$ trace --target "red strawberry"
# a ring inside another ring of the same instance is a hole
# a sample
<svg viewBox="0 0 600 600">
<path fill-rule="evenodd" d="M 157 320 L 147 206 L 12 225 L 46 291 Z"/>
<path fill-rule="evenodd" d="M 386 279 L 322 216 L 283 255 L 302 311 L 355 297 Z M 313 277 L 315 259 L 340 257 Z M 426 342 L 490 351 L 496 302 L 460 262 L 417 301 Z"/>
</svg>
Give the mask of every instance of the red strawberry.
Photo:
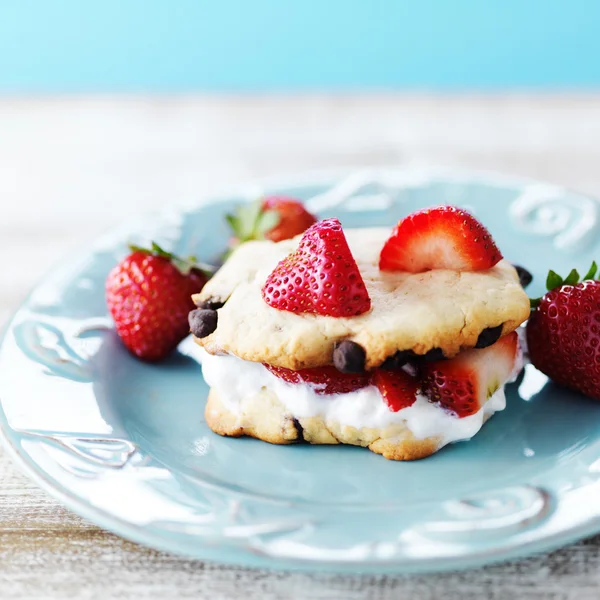
<svg viewBox="0 0 600 600">
<path fill-rule="evenodd" d="M 455 413 L 459 418 L 474 414 L 482 407 L 489 397 L 503 385 L 513 371 L 518 347 L 518 335 L 513 331 L 485 349 L 474 349 L 463 352 L 452 359 L 433 362 L 422 362 L 421 369 L 423 390 L 432 402 L 439 402 L 441 406 Z"/>
<path fill-rule="evenodd" d="M 373 373 L 373 383 L 378 389 L 389 408 L 392 412 L 396 412 L 402 409 L 410 406 L 415 402 L 419 384 L 418 380 L 401 369 L 390 371 L 378 369 Z"/>
<path fill-rule="evenodd" d="M 302 233 L 317 221 L 314 215 L 307 211 L 301 201 L 292 198 L 280 196 L 270 196 L 252 203 L 243 204 L 236 208 L 235 214 L 226 216 L 234 235 L 234 245 L 251 240 L 259 240 L 266 239 L 276 242 L 294 237 Z"/>
<path fill-rule="evenodd" d="M 349 393 L 362 388 L 368 386 L 370 382 L 370 374 L 366 372 L 358 374 L 348 374 L 342 373 L 332 366 L 319 367 L 300 370 L 296 371 L 280 367 L 276 367 L 265 364 L 264 366 L 273 374 L 289 383 L 296 384 L 306 383 L 314 386 L 316 393 L 324 395 Z"/>
<path fill-rule="evenodd" d="M 304 232 L 317 221 L 314 215 L 307 211 L 300 201 L 286 197 L 272 196 L 264 199 L 262 205 L 262 211 L 276 211 L 279 216 L 279 223 L 265 233 L 265 238 L 275 242 L 292 238 Z"/>
<path fill-rule="evenodd" d="M 490 269 L 503 258 L 487 229 L 468 212 L 453 206 L 440 206 L 435 208 L 422 210 L 409 215 L 398 223 L 381 251 L 379 269 L 386 271 L 404 271 L 416 273 L 434 269 L 447 269 L 468 271 Z"/>
<path fill-rule="evenodd" d="M 530 359 L 533 365 L 557 383 L 581 392 L 586 395 L 600 400 L 600 282 L 594 279 L 597 269 L 595 262 L 580 284 L 578 272 L 573 270 L 565 280 L 551 270 L 547 280 L 548 292 L 540 299 L 532 300 L 533 311 L 527 325 L 527 340 Z"/>
<path fill-rule="evenodd" d="M 159 360 L 172 351 L 189 332 L 188 313 L 195 308 L 190 296 L 200 291 L 208 279 L 206 275 L 200 270 L 166 252 L 153 242 L 151 251 L 132 246 L 133 252 L 118 264 L 109 274 L 106 281 L 106 297 L 109 310 L 115 322 L 117 332 L 127 348 L 137 357 L 150 361 Z"/>
<path fill-rule="evenodd" d="M 342 317 L 357 316 L 369 310 L 371 303 L 363 280 L 349 248 L 339 220 L 334 218 L 318 222 L 307 230 L 301 239 L 297 250 L 279 263 L 267 279 L 262 291 L 263 298 L 267 304 L 277 309 L 300 313 L 313 313 L 325 316 Z"/>
</svg>

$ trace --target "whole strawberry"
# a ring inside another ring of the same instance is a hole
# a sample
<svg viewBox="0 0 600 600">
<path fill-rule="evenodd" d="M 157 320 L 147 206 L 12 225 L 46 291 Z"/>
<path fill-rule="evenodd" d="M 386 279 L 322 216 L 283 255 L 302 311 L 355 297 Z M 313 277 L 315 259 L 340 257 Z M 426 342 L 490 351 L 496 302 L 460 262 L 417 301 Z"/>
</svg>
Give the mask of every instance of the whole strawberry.
<svg viewBox="0 0 600 600">
<path fill-rule="evenodd" d="M 150 250 L 131 245 L 132 253 L 120 262 L 109 274 L 106 281 L 106 296 L 108 307 L 115 323 L 117 332 L 126 347 L 137 357 L 149 361 L 157 361 L 169 354 L 189 332 L 188 313 L 195 307 L 190 296 L 200 291 L 208 279 L 203 271 L 165 251 L 153 242 Z"/>
<path fill-rule="evenodd" d="M 281 196 L 270 196 L 252 203 L 240 205 L 236 210 L 235 214 L 226 216 L 234 236 L 234 245 L 253 240 L 261 240 L 266 239 L 276 242 L 294 237 L 302 233 L 317 221 L 314 215 L 307 211 L 302 202 L 292 198 Z"/>
<path fill-rule="evenodd" d="M 551 270 L 547 280 L 548 292 L 540 299 L 532 300 L 533 311 L 527 325 L 527 340 L 530 359 L 533 365 L 558 384 L 571 388 L 593 398 L 600 399 L 600 282 L 594 279 L 597 269 L 595 262 L 580 283 L 579 275 L 575 269 L 564 280 Z"/>
</svg>

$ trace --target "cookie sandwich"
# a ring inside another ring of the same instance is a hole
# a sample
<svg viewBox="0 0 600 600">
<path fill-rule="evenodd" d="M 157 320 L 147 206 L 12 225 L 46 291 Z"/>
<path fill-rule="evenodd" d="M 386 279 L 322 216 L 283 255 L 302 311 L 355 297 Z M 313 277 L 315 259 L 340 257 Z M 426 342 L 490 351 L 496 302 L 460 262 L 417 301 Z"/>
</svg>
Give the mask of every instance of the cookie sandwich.
<svg viewBox="0 0 600 600">
<path fill-rule="evenodd" d="M 429 456 L 448 444 L 473 437 L 489 417 L 505 407 L 504 385 L 516 377 L 522 362 L 516 329 L 526 320 L 531 309 L 515 268 L 505 260 L 486 228 L 466 211 L 448 205 L 415 212 L 400 221 L 395 228 L 344 229 L 336 218 L 316 222 L 300 236 L 279 242 L 253 241 L 242 244 L 193 300 L 198 308 L 190 313 L 190 328 L 202 351 L 203 376 L 210 387 L 205 419 L 213 431 L 223 436 L 250 436 L 275 444 L 295 443 L 360 445 L 393 460 L 412 460 Z"/>
</svg>

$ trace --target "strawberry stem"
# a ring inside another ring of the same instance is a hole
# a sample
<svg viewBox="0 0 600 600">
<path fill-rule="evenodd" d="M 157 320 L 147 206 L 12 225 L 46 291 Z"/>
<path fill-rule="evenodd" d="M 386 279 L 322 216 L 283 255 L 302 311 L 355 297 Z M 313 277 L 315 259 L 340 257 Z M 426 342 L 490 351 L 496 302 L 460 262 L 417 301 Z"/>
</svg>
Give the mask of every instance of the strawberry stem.
<svg viewBox="0 0 600 600">
<path fill-rule="evenodd" d="M 205 263 L 201 263 L 197 261 L 195 256 L 191 256 L 185 259 L 183 259 L 172 253 L 166 251 L 154 241 L 151 241 L 151 246 L 149 249 L 133 244 L 129 244 L 129 248 L 131 252 L 140 252 L 162 258 L 168 260 L 173 263 L 176 268 L 184 275 L 188 275 L 192 270 L 196 269 L 201 271 L 209 278 L 217 269 L 217 267 Z"/>
<path fill-rule="evenodd" d="M 566 278 L 564 279 L 554 271 L 550 270 L 547 277 L 546 284 L 547 290 L 549 291 L 563 285 L 575 285 L 581 281 L 589 280 L 593 280 L 597 274 L 598 268 L 596 263 L 594 260 L 588 271 L 582 279 L 576 269 L 572 269 Z"/>
<path fill-rule="evenodd" d="M 552 270 L 549 271 L 546 281 L 546 285 L 548 292 L 564 285 L 576 286 L 581 281 L 594 280 L 598 272 L 598 266 L 594 260 L 588 271 L 581 279 L 579 273 L 576 269 L 572 269 L 565 279 Z M 542 299 L 542 298 L 530 299 L 530 305 L 532 310 L 538 307 Z"/>
<path fill-rule="evenodd" d="M 279 224 L 281 216 L 277 210 L 267 209 L 263 209 L 263 200 L 259 199 L 253 202 L 241 204 L 235 208 L 234 214 L 226 214 L 225 217 L 236 239 L 236 243 L 239 244 L 250 240 L 265 239 L 265 234 Z"/>
</svg>

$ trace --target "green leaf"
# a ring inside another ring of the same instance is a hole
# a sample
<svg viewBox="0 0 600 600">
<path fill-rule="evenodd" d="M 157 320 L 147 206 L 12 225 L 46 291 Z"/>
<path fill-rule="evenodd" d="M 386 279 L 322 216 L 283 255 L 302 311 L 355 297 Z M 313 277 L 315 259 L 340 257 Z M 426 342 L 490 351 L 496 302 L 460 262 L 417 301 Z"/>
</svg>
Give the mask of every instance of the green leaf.
<svg viewBox="0 0 600 600">
<path fill-rule="evenodd" d="M 239 234 L 240 241 L 246 241 L 254 238 L 259 218 L 262 211 L 262 202 L 258 200 L 254 202 L 241 205 L 238 210 Z"/>
<path fill-rule="evenodd" d="M 161 248 L 156 242 L 152 241 L 151 246 L 152 253 L 159 257 L 171 260 L 180 260 L 171 253 L 168 252 Z"/>
<path fill-rule="evenodd" d="M 586 280 L 593 280 L 595 277 L 598 269 L 597 265 L 595 261 L 594 260 L 589 270 L 583 278 L 584 282 Z"/>
<path fill-rule="evenodd" d="M 176 268 L 184 275 L 188 275 L 191 270 L 193 266 L 189 263 L 184 260 L 174 256 L 171 261 Z"/>
<path fill-rule="evenodd" d="M 565 279 L 564 282 L 565 285 L 576 285 L 579 281 L 580 276 L 579 275 L 578 271 L 576 269 L 572 269 L 571 271 Z"/>
<path fill-rule="evenodd" d="M 226 213 L 225 218 L 229 225 L 235 237 L 239 238 L 240 237 L 239 226 L 239 221 L 237 216 L 232 214 L 227 214 Z"/>
<path fill-rule="evenodd" d="M 279 224 L 281 217 L 278 211 L 274 210 L 268 210 L 260 213 L 256 226 L 255 233 L 257 237 L 264 238 L 266 233 L 273 228 Z"/>
<path fill-rule="evenodd" d="M 263 201 L 259 199 L 256 201 L 239 205 L 235 210 L 235 214 L 229 214 L 225 216 L 239 244 L 240 243 L 256 239 L 264 239 L 265 233 L 277 225 L 280 218 L 278 211 L 272 210 L 263 211 Z"/>
<path fill-rule="evenodd" d="M 129 244 L 129 249 L 133 252 L 142 252 L 156 256 L 170 261 L 182 274 L 187 275 L 194 269 L 200 270 L 209 278 L 218 268 L 212 265 L 198 262 L 195 256 L 191 256 L 185 259 L 179 257 L 165 250 L 155 242 L 151 241 L 150 248 L 146 248 L 133 244 Z"/>
<path fill-rule="evenodd" d="M 537 308 L 539 305 L 541 301 L 541 298 L 537 298 L 533 299 L 530 299 L 530 308 L 533 309 Z"/>
<path fill-rule="evenodd" d="M 557 273 L 552 270 L 550 270 L 547 277 L 546 284 L 547 290 L 551 290 L 561 286 L 563 284 L 563 280 Z"/>
</svg>

